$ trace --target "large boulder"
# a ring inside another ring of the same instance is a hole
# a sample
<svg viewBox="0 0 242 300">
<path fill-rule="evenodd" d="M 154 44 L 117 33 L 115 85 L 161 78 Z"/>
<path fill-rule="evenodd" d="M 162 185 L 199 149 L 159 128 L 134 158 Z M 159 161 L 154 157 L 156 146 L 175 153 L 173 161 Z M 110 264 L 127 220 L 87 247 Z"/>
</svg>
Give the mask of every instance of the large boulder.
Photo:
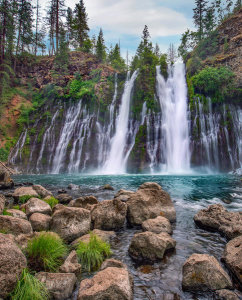
<svg viewBox="0 0 242 300">
<path fill-rule="evenodd" d="M 109 299 L 116 300 L 133 300 L 133 287 L 132 278 L 129 273 L 127 269 L 123 268 L 109 267 L 99 272 L 90 279 L 85 279 L 81 281 L 80 287 L 77 300 L 105 300 Z"/>
<path fill-rule="evenodd" d="M 72 295 L 73 290 L 77 280 L 75 274 L 71 273 L 53 273 L 41 272 L 36 274 L 36 278 L 44 284 L 51 295 L 53 299 L 60 300 L 64 300 L 68 298 Z"/>
<path fill-rule="evenodd" d="M 221 290 L 216 291 L 215 295 L 215 299 L 218 300 L 240 300 L 237 294 L 234 292 L 230 290 L 223 289 Z"/>
<path fill-rule="evenodd" d="M 44 214 L 51 215 L 52 210 L 49 204 L 44 201 L 37 198 L 32 198 L 28 200 L 25 206 L 27 216 L 29 217 L 34 213 L 39 213 Z"/>
<path fill-rule="evenodd" d="M 155 218 L 158 216 L 163 216 L 167 218 L 170 222 L 174 222 L 176 219 L 176 214 L 174 206 L 170 197 L 168 193 L 162 190 L 161 186 L 156 183 L 151 182 L 147 182 L 140 186 L 136 193 L 131 193 L 127 201 L 128 209 L 128 215 L 127 213 L 129 223 L 133 225 L 141 225 L 144 220 Z"/>
<path fill-rule="evenodd" d="M 227 273 L 223 269 L 218 262 L 215 257 L 205 254 L 193 254 L 188 258 L 183 266 L 183 273 L 182 286 L 184 290 L 199 291 L 214 291 L 227 288 L 230 289 L 232 288 L 232 283 Z"/>
<path fill-rule="evenodd" d="M 143 231 L 150 231 L 158 234 L 162 232 L 167 232 L 168 234 L 172 234 L 172 228 L 170 222 L 167 218 L 160 216 L 157 217 L 153 219 L 149 219 L 145 221 L 142 223 L 142 227 Z"/>
<path fill-rule="evenodd" d="M 6 199 L 4 195 L 0 194 L 0 213 L 1 215 L 3 211 L 5 206 Z"/>
<path fill-rule="evenodd" d="M 7 189 L 13 187 L 14 183 L 10 176 L 9 172 L 7 170 L 0 168 L 0 189 Z"/>
<path fill-rule="evenodd" d="M 6 297 L 15 288 L 17 281 L 20 277 L 23 269 L 27 267 L 27 262 L 25 256 L 16 244 L 4 234 L 0 234 L 0 297 Z"/>
<path fill-rule="evenodd" d="M 194 217 L 194 220 L 197 226 L 206 229 L 213 231 L 217 231 L 223 235 L 225 235 L 227 239 L 231 239 L 240 235 L 242 235 L 242 215 L 238 212 L 230 212 L 225 209 L 221 204 L 209 205 L 208 208 L 200 210 Z"/>
<path fill-rule="evenodd" d="M 78 259 L 77 254 L 75 250 L 73 250 L 68 256 L 65 261 L 63 265 L 59 268 L 60 272 L 65 273 L 76 273 L 74 274 L 79 275 L 81 272 L 81 266 L 78 262 Z"/>
<path fill-rule="evenodd" d="M 1 230 L 7 233 L 11 233 L 15 235 L 24 234 L 29 234 L 33 232 L 32 227 L 29 221 L 23 219 L 17 218 L 11 216 L 1 215 L 0 218 L 0 230 Z"/>
<path fill-rule="evenodd" d="M 50 227 L 51 217 L 48 215 L 43 214 L 39 213 L 34 213 L 30 216 L 29 220 L 31 224 L 34 231 L 48 231 Z"/>
<path fill-rule="evenodd" d="M 55 198 L 62 204 L 67 204 L 72 200 L 73 200 L 72 196 L 68 195 L 70 194 L 65 193 L 61 193 Z"/>
<path fill-rule="evenodd" d="M 78 207 L 82 208 L 91 209 L 93 205 L 98 204 L 98 202 L 97 198 L 91 195 L 90 196 L 80 197 L 69 202 L 68 206 L 73 207 Z"/>
<path fill-rule="evenodd" d="M 37 193 L 41 198 L 44 198 L 48 196 L 53 196 L 52 193 L 40 185 L 33 185 L 32 187 Z"/>
<path fill-rule="evenodd" d="M 105 242 L 110 242 L 110 239 L 116 235 L 114 231 L 105 231 L 97 229 L 95 229 L 91 232 Z M 71 245 L 75 247 L 79 242 L 83 242 L 88 243 L 90 239 L 90 233 L 87 234 L 82 236 L 72 242 Z"/>
<path fill-rule="evenodd" d="M 51 230 L 55 232 L 61 236 L 65 241 L 70 242 L 83 235 L 88 233 L 90 231 L 91 223 L 90 211 L 82 208 L 66 207 L 62 205 L 58 205 L 58 210 L 57 208 L 52 216 L 51 226 Z"/>
<path fill-rule="evenodd" d="M 113 199 L 115 200 L 105 200 L 99 203 L 95 206 L 91 212 L 91 215 L 94 228 L 98 229 L 107 230 L 117 230 L 121 228 L 124 224 L 126 219 L 127 207 L 127 205 L 119 200 Z"/>
<path fill-rule="evenodd" d="M 176 245 L 176 241 L 172 238 L 171 239 L 170 235 L 164 232 L 158 234 L 151 232 L 145 231 L 147 232 L 138 233 L 134 235 L 131 241 L 131 243 L 129 247 L 129 253 L 132 258 L 138 261 L 154 261 L 162 259 L 166 251 L 174 249 Z"/>
<path fill-rule="evenodd" d="M 7 209 L 6 212 L 10 214 L 12 216 L 16 218 L 24 219 L 27 220 L 27 218 L 26 214 L 22 211 L 18 209 Z"/>
<path fill-rule="evenodd" d="M 240 236 L 235 238 L 228 242 L 225 248 L 223 255 L 223 260 L 234 275 L 237 279 L 240 284 L 241 288 L 242 286 L 242 236 Z"/>
<path fill-rule="evenodd" d="M 33 189 L 33 186 L 28 186 L 30 187 L 20 187 L 16 189 L 15 190 L 13 194 L 13 197 L 18 200 L 19 200 L 19 198 L 23 196 L 27 196 L 38 197 L 38 193 Z"/>
</svg>

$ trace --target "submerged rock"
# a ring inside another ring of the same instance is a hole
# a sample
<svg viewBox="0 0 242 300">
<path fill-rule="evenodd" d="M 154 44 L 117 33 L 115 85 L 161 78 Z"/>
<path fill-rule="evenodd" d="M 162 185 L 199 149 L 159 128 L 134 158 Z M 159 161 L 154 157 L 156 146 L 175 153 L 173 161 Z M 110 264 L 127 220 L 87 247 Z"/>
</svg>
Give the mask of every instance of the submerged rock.
<svg viewBox="0 0 242 300">
<path fill-rule="evenodd" d="M 104 190 L 109 190 L 114 191 L 114 188 L 109 184 L 107 184 L 103 186 L 100 188 Z"/>
<path fill-rule="evenodd" d="M 72 295 L 73 290 L 77 280 L 75 274 L 71 273 L 51 273 L 41 272 L 36 274 L 36 278 L 43 283 L 44 283 L 47 289 L 50 293 L 53 299 L 60 300 L 64 300 L 68 298 Z"/>
<path fill-rule="evenodd" d="M 135 225 L 141 225 L 143 221 L 154 218 L 158 216 L 163 216 L 167 218 L 170 222 L 174 222 L 176 219 L 176 214 L 174 206 L 168 193 L 162 190 L 161 186 L 156 183 L 151 182 L 147 182 L 140 186 L 136 193 L 130 193 L 129 198 L 127 201 L 128 209 L 128 214 L 127 214 L 130 224 Z"/>
<path fill-rule="evenodd" d="M 133 300 L 133 283 L 132 278 L 126 268 L 109 267 L 99 272 L 90 279 L 85 279 L 81 281 L 80 287 L 78 295 L 78 300 L 104 300 L 108 299 L 117 300 Z"/>
<path fill-rule="evenodd" d="M 0 218 L 0 230 L 1 230 L 7 233 L 11 233 L 15 235 L 24 234 L 29 234 L 33 232 L 32 227 L 29 221 L 23 219 L 17 218 L 11 216 L 1 215 Z"/>
<path fill-rule="evenodd" d="M 222 234 L 226 236 L 227 239 L 232 239 L 237 236 L 242 235 L 242 215 L 238 212 L 230 212 L 225 209 L 221 204 L 209 205 L 208 208 L 200 210 L 194 217 L 194 222 L 195 220 L 196 225 L 202 228 L 214 231 L 217 231 Z"/>
<path fill-rule="evenodd" d="M 153 219 L 149 219 L 145 221 L 142 223 L 142 227 L 143 231 L 148 231 L 153 232 L 158 234 L 162 232 L 167 232 L 168 234 L 172 234 L 172 228 L 170 223 L 168 219 L 164 217 L 159 216 Z"/>
<path fill-rule="evenodd" d="M 55 232 L 61 236 L 65 241 L 70 242 L 83 235 L 88 233 L 90 231 L 91 223 L 91 219 L 90 212 L 87 210 L 82 208 L 66 207 L 62 205 L 56 205 L 59 207 L 54 212 L 52 216 L 51 226 L 51 230 Z"/>
<path fill-rule="evenodd" d="M 93 225 L 95 229 L 110 230 L 115 230 L 119 229 L 124 225 L 126 218 L 127 209 L 127 205 L 119 200 L 113 199 L 115 200 L 105 200 L 99 203 L 92 209 L 91 213 Z"/>
<path fill-rule="evenodd" d="M 77 254 L 75 250 L 73 250 L 68 256 L 65 261 L 63 265 L 59 268 L 60 272 L 65 273 L 76 273 L 74 274 L 79 275 L 81 272 L 81 264 L 78 263 L 78 259 Z"/>
<path fill-rule="evenodd" d="M 7 297 L 8 294 L 13 291 L 15 287 L 17 282 L 21 275 L 23 269 L 27 267 L 27 262 L 25 256 L 17 245 L 9 238 L 5 235 L 0 233 L 0 297 Z"/>
<path fill-rule="evenodd" d="M 128 269 L 127 268 L 127 266 L 122 262 L 118 260 L 114 259 L 110 258 L 112 259 L 106 259 L 102 264 L 100 270 L 103 270 L 109 267 L 124 268 Z"/>
<path fill-rule="evenodd" d="M 242 236 L 240 236 L 235 238 L 228 242 L 226 246 L 224 251 L 222 260 L 226 263 L 227 266 L 235 276 L 237 279 L 241 287 L 242 287 Z"/>
<path fill-rule="evenodd" d="M 95 229 L 91 232 L 95 235 L 99 237 L 103 241 L 108 243 L 112 237 L 114 237 L 116 235 L 114 231 L 105 231 L 97 229 Z M 85 235 L 84 235 L 75 240 L 71 243 L 72 246 L 76 246 L 80 241 L 87 243 L 89 242 L 90 238 L 90 233 Z"/>
<path fill-rule="evenodd" d="M 28 217 L 34 213 L 39 213 L 44 214 L 51 215 L 52 210 L 49 204 L 44 201 L 37 198 L 31 198 L 31 199 L 27 201 L 26 206 L 25 204 L 26 213 Z"/>
<path fill-rule="evenodd" d="M 188 258 L 183 266 L 183 273 L 182 286 L 184 290 L 199 291 L 214 291 L 227 288 L 230 289 L 232 288 L 232 283 L 227 273 L 223 269 L 218 262 L 215 257 L 205 254 L 193 254 Z"/>
<path fill-rule="evenodd" d="M 145 231 L 147 232 L 138 233 L 134 235 L 131 241 L 131 243 L 129 247 L 129 253 L 132 258 L 138 261 L 148 260 L 149 261 L 155 261 L 163 258 L 165 252 L 169 250 L 174 249 L 176 245 L 176 241 L 168 234 L 164 232 L 158 234 L 151 232 Z"/>
<path fill-rule="evenodd" d="M 34 231 L 48 231 L 50 227 L 51 217 L 47 215 L 39 213 L 34 213 L 30 216 L 29 220 L 31 224 Z"/>
</svg>

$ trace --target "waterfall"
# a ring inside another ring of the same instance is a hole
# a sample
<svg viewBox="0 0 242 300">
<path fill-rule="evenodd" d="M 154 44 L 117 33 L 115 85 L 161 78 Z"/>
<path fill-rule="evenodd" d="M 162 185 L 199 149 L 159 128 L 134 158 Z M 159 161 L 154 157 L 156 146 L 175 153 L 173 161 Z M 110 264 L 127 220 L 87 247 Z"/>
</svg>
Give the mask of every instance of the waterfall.
<svg viewBox="0 0 242 300">
<path fill-rule="evenodd" d="M 12 164 L 16 164 L 15 163 L 19 155 L 19 159 L 21 160 L 21 153 L 22 149 L 24 146 L 27 136 L 27 129 L 25 129 L 21 134 L 16 145 L 15 146 L 10 155 L 10 160 L 8 161 Z"/>
<path fill-rule="evenodd" d="M 169 67 L 169 75 L 167 81 L 165 80 L 160 71 L 160 67 L 157 67 L 157 93 L 159 98 L 162 115 L 162 123 L 161 127 L 163 136 L 161 149 L 164 149 L 165 168 L 163 171 L 171 173 L 182 173 L 190 171 L 189 131 L 187 113 L 187 92 L 185 76 L 185 68 L 183 64 L 176 64 L 172 67 Z"/>
<path fill-rule="evenodd" d="M 111 148 L 106 163 L 105 163 L 102 171 L 107 174 L 119 174 L 125 172 L 125 150 L 128 131 L 129 115 L 131 95 L 135 80 L 139 72 L 135 71 L 130 79 L 129 73 L 128 73 L 125 85 L 124 92 L 122 96 L 121 103 L 118 115 L 116 121 L 116 131 L 111 141 Z"/>
</svg>

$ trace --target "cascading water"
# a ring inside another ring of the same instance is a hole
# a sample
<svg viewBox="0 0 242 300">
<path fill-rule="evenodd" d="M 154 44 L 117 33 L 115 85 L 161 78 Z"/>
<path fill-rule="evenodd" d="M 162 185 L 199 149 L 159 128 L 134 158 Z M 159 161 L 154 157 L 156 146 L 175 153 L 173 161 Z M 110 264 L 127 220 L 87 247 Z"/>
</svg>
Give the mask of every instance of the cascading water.
<svg viewBox="0 0 242 300">
<path fill-rule="evenodd" d="M 187 92 L 185 76 L 185 68 L 183 64 L 175 64 L 174 66 L 170 67 L 168 71 L 169 75 L 167 81 L 165 79 L 162 75 L 159 67 L 157 67 L 157 93 L 159 98 L 162 115 L 162 125 L 161 125 L 163 136 L 161 149 L 163 150 L 165 162 L 164 171 L 171 173 L 185 173 L 190 171 L 190 162 L 189 139 L 189 131 L 187 113 Z"/>
<path fill-rule="evenodd" d="M 123 94 L 119 111 L 116 121 L 116 131 L 111 141 L 111 148 L 106 162 L 104 165 L 102 172 L 108 174 L 119 174 L 125 172 L 125 149 L 128 131 L 129 115 L 131 95 L 135 80 L 138 74 L 138 71 L 135 71 L 130 79 L 129 73 L 128 73 Z"/>
</svg>

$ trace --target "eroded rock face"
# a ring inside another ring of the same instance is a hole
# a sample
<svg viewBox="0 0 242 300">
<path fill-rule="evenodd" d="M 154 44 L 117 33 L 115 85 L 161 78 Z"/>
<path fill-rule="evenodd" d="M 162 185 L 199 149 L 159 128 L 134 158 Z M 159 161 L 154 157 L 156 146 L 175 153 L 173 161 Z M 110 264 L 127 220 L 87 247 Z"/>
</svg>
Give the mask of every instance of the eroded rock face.
<svg viewBox="0 0 242 300">
<path fill-rule="evenodd" d="M 82 208 L 91 209 L 92 207 L 92 205 L 98 204 L 98 201 L 96 197 L 92 196 L 84 196 L 86 197 L 82 197 L 72 200 L 68 205 L 68 206 L 73 207 L 78 207 Z"/>
<path fill-rule="evenodd" d="M 215 298 L 215 299 L 220 300 L 239 300 L 239 298 L 236 294 L 236 293 L 230 290 L 223 289 L 221 290 L 216 291 Z"/>
<path fill-rule="evenodd" d="M 128 208 L 128 212 L 127 216 L 130 224 L 135 225 L 140 225 L 146 220 L 154 218 L 158 216 L 163 216 L 167 218 L 170 222 L 174 222 L 176 219 L 176 214 L 174 206 L 168 193 L 162 190 L 161 186 L 156 183 L 151 182 L 147 182 L 140 186 L 136 193 L 131 193 L 127 202 Z"/>
<path fill-rule="evenodd" d="M 4 195 L 0 194 L 0 213 L 1 215 L 4 209 L 6 200 Z"/>
<path fill-rule="evenodd" d="M 40 185 L 33 185 L 33 188 L 41 198 L 44 198 L 48 196 L 52 196 L 52 193 Z"/>
<path fill-rule="evenodd" d="M 105 242 L 109 242 L 111 238 L 115 236 L 116 235 L 114 231 L 105 231 L 97 229 L 94 229 L 92 232 L 93 234 L 98 236 L 99 238 Z M 75 240 L 71 243 L 72 246 L 76 246 L 80 241 L 87 243 L 89 242 L 90 238 L 90 234 L 86 234 Z"/>
<path fill-rule="evenodd" d="M 195 220 L 196 225 L 202 228 L 214 231 L 217 231 L 223 235 L 225 235 L 227 239 L 231 239 L 240 235 L 242 235 L 242 215 L 238 212 L 230 212 L 225 209 L 221 204 L 216 204 L 214 205 L 210 205 L 207 209 L 203 209 L 198 212 L 194 217 L 194 222 Z"/>
<path fill-rule="evenodd" d="M 142 227 L 143 231 L 150 231 L 158 234 L 162 232 L 167 232 L 168 234 L 172 234 L 172 228 L 170 222 L 167 218 L 159 216 L 153 219 L 149 219 L 145 221 L 142 223 Z"/>
<path fill-rule="evenodd" d="M 95 229 L 110 230 L 118 230 L 124 225 L 126 217 L 127 209 L 127 205 L 119 200 L 113 199 L 115 200 L 105 200 L 99 203 L 95 206 L 91 212 L 91 214 L 93 225 Z"/>
<path fill-rule="evenodd" d="M 66 242 L 71 242 L 81 236 L 88 233 L 90 230 L 91 225 L 91 221 L 90 212 L 87 210 L 82 208 L 66 207 L 62 205 L 58 205 L 58 210 L 57 208 L 52 216 L 51 226 L 51 230 L 55 232 L 61 236 Z"/>
<path fill-rule="evenodd" d="M 89 279 L 82 280 L 80 286 L 78 296 L 78 300 L 104 300 L 108 299 L 117 300 L 133 300 L 132 279 L 126 268 L 109 267 L 97 273 L 96 275 Z"/>
<path fill-rule="evenodd" d="M 73 250 L 68 256 L 65 261 L 63 265 L 60 268 L 60 272 L 65 273 L 76 273 L 74 274 L 79 275 L 81 272 L 81 264 L 78 263 L 78 259 L 77 254 L 75 250 Z"/>
<path fill-rule="evenodd" d="M 0 218 L 0 229 L 4 231 L 6 231 L 6 233 L 11 233 L 15 235 L 24 234 L 29 234 L 33 232 L 31 224 L 26 220 L 9 216 L 1 215 Z"/>
<path fill-rule="evenodd" d="M 227 288 L 230 289 L 232 288 L 232 283 L 227 273 L 223 269 L 218 262 L 215 257 L 205 254 L 194 254 L 189 257 L 183 266 L 183 273 L 182 286 L 184 290 L 199 291 L 214 291 Z"/>
<path fill-rule="evenodd" d="M 44 201 L 37 198 L 32 198 L 28 200 L 25 206 L 27 216 L 29 217 L 34 213 L 39 213 L 44 214 L 51 215 L 52 210 L 51 209 L 50 205 Z"/>
<path fill-rule="evenodd" d="M 6 297 L 9 293 L 13 291 L 17 282 L 21 275 L 23 269 L 27 267 L 27 263 L 26 259 L 24 255 L 17 245 L 10 239 L 3 234 L 0 234 L 0 297 Z"/>
<path fill-rule="evenodd" d="M 51 273 L 41 272 L 37 274 L 36 273 L 36 278 L 42 282 L 43 283 L 44 283 L 47 289 L 50 293 L 53 299 L 60 300 L 64 300 L 70 297 L 72 294 L 77 279 L 74 273 Z"/>
<path fill-rule="evenodd" d="M 143 260 L 154 261 L 161 259 L 162 259 L 166 251 L 170 250 L 175 248 L 176 244 L 176 242 L 172 237 L 171 239 L 170 235 L 164 232 L 158 234 L 151 232 L 146 231 L 146 232 L 139 233 L 135 234 L 132 240 L 128 250 L 131 257 L 136 260 L 141 261 Z"/>
<path fill-rule="evenodd" d="M 242 236 L 240 236 L 233 239 L 226 245 L 223 255 L 223 260 L 226 264 L 227 266 L 235 276 L 240 284 L 241 288 L 242 286 Z"/>
<path fill-rule="evenodd" d="M 10 215 L 16 218 L 24 219 L 27 220 L 27 216 L 26 215 L 23 211 L 16 209 L 7 209 L 7 213 L 8 213 L 12 214 Z"/>
<path fill-rule="evenodd" d="M 15 190 L 13 194 L 13 197 L 18 200 L 20 198 L 18 197 L 25 196 L 29 196 L 38 197 L 38 193 L 34 190 L 32 186 L 28 187 L 20 187 Z"/>
<path fill-rule="evenodd" d="M 39 213 L 34 213 L 30 216 L 29 220 L 31 224 L 34 231 L 48 231 L 50 227 L 51 217 L 48 215 L 43 214 Z"/>
</svg>

